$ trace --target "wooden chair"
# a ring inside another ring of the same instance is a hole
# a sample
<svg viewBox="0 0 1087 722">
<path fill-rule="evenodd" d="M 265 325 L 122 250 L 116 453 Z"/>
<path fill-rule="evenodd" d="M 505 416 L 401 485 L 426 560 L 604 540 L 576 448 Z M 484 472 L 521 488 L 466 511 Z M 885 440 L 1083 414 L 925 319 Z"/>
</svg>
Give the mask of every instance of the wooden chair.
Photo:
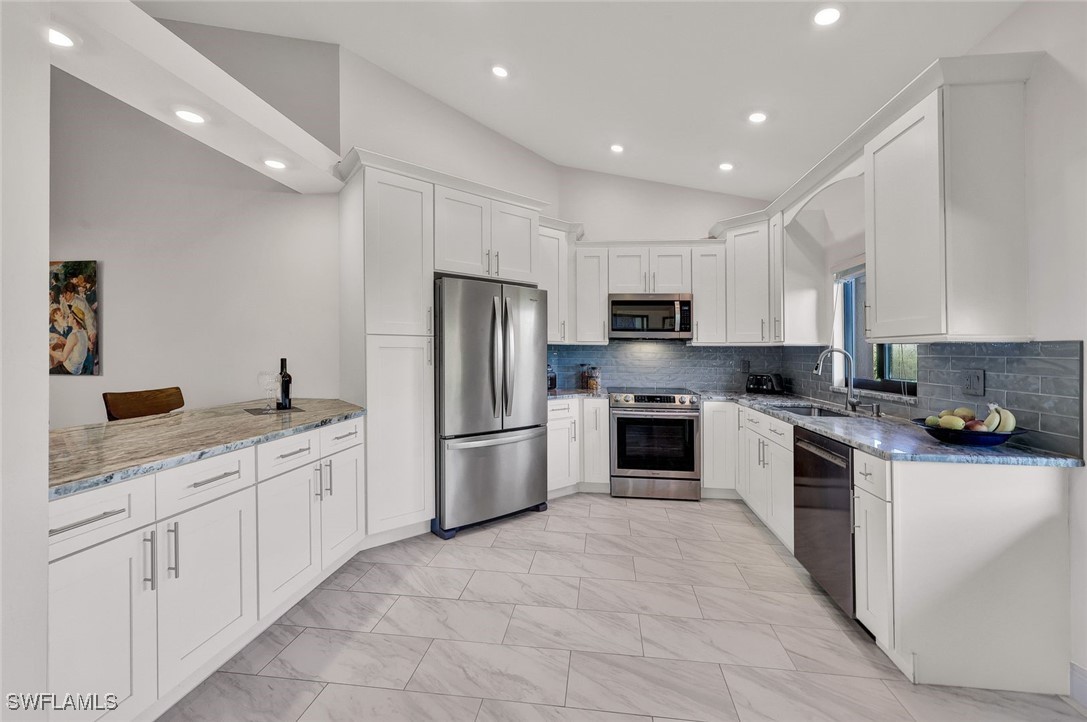
<svg viewBox="0 0 1087 722">
<path fill-rule="evenodd" d="M 111 421 L 141 417 L 166 413 L 185 406 L 182 393 L 179 387 L 157 389 L 129 392 L 108 392 L 102 394 L 108 420 Z"/>
</svg>

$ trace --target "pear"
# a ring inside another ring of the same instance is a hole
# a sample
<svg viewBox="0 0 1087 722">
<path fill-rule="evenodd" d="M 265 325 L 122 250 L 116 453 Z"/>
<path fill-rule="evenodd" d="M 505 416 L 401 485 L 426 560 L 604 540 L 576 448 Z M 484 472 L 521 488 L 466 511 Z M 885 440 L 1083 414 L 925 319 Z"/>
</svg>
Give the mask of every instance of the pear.
<svg viewBox="0 0 1087 722">
<path fill-rule="evenodd" d="M 958 416 L 950 415 L 940 418 L 939 425 L 941 428 L 955 430 L 962 430 L 965 426 L 966 422 Z"/>
<path fill-rule="evenodd" d="M 926 417 L 925 422 L 924 422 L 926 426 L 931 427 L 938 427 L 940 424 L 940 417 L 933 415 Z"/>
<path fill-rule="evenodd" d="M 941 418 L 948 416 L 954 415 L 954 410 L 946 409 L 939 412 L 938 417 Z"/>
<path fill-rule="evenodd" d="M 953 414 L 967 422 L 975 419 L 976 417 L 974 411 L 968 407 L 959 407 L 954 410 Z"/>
</svg>

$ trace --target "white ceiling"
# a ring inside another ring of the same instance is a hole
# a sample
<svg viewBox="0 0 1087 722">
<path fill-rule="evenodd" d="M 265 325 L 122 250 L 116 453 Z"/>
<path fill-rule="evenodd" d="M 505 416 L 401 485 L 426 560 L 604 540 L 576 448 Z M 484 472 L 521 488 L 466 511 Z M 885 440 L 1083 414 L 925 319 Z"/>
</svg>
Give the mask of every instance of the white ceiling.
<svg viewBox="0 0 1087 722">
<path fill-rule="evenodd" d="M 777 196 L 937 57 L 965 54 L 1019 6 L 1019 2 L 858 2 L 842 4 L 843 18 L 835 27 L 815 27 L 810 17 L 823 3 L 763 2 L 670 3 L 522 2 L 493 3 L 271 2 L 146 2 L 140 6 L 158 17 L 339 44 L 557 164 L 768 200 Z M 770 118 L 759 127 L 746 122 L 753 110 L 764 110 Z M 511 77 L 499 81 L 489 71 L 496 62 L 509 68 Z M 716 169 L 725 160 L 736 166 L 729 174 Z M 627 149 L 619 156 L 608 148 L 618 142 Z"/>
</svg>

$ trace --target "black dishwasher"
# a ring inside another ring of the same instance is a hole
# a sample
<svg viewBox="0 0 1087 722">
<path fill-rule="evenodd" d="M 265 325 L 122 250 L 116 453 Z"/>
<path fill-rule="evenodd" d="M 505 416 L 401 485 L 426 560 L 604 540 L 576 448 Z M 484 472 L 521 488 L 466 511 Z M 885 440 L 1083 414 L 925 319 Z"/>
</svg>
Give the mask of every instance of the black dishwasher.
<svg viewBox="0 0 1087 722">
<path fill-rule="evenodd" d="M 850 618 L 854 617 L 853 542 L 851 447 L 822 435 L 797 427 L 794 431 L 794 538 L 795 556 L 815 580 Z"/>
</svg>

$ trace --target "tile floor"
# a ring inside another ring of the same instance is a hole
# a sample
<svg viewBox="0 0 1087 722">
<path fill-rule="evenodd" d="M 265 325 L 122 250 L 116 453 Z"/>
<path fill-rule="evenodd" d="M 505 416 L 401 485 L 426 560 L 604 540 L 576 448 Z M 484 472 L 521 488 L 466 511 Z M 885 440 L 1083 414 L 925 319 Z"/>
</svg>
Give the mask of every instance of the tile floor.
<svg viewBox="0 0 1087 722">
<path fill-rule="evenodd" d="M 553 501 L 548 512 L 527 514 L 464 532 L 446 543 L 429 534 L 361 552 L 160 719 L 177 720 L 431 720 L 577 722 L 627 722 L 657 720 L 1085 720 L 1059 697 L 911 685 L 860 629 L 838 612 L 792 557 L 740 501 L 687 502 L 613 499 L 602 495 L 578 494 Z"/>
</svg>

